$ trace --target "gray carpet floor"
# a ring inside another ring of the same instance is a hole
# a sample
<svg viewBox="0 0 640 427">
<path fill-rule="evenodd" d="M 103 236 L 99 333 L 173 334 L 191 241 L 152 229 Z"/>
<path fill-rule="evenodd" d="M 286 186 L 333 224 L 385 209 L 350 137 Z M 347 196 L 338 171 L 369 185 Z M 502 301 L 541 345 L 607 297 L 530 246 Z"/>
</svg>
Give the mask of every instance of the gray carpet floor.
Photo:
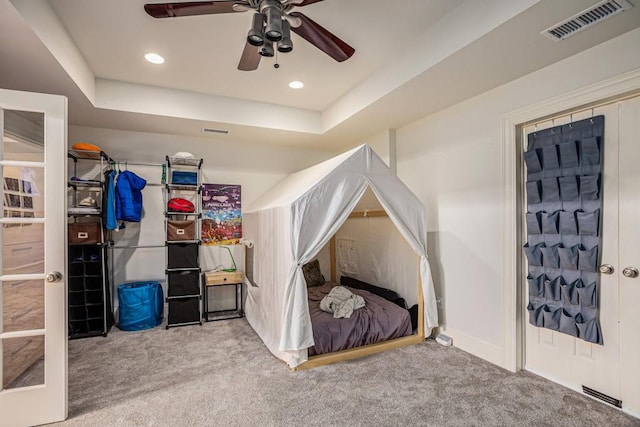
<svg viewBox="0 0 640 427">
<path fill-rule="evenodd" d="M 430 340 L 420 344 L 352 361 L 292 373 L 284 363 L 272 356 L 243 318 L 166 330 L 162 327 L 140 332 L 124 332 L 114 328 L 108 336 L 69 342 L 69 420 L 55 425 L 66 426 L 534 426 L 640 426 L 640 420 L 627 416 L 618 410 L 527 372 L 511 373 L 455 348 L 442 346 Z"/>
</svg>

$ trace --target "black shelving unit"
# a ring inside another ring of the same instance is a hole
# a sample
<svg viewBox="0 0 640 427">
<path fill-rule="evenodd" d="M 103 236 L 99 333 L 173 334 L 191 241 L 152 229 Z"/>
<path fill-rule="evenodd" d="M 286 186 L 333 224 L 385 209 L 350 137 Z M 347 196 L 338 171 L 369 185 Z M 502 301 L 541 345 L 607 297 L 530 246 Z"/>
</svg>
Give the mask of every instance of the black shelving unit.
<svg viewBox="0 0 640 427">
<path fill-rule="evenodd" d="M 104 173 L 110 165 L 111 159 L 105 152 L 86 152 L 75 150 L 70 150 L 67 157 L 73 161 L 71 176 L 67 182 L 71 193 L 68 209 L 69 225 L 68 260 L 68 337 L 73 339 L 107 335 L 114 322 L 107 271 L 107 241 L 103 226 L 101 205 L 104 192 Z M 82 180 L 78 178 L 78 163 L 86 160 L 100 165 L 100 179 Z M 80 206 L 79 197 L 93 197 L 96 202 L 95 206 Z"/>
<path fill-rule="evenodd" d="M 202 159 L 188 158 L 178 158 L 166 156 L 168 182 L 165 187 L 165 207 L 169 200 L 175 197 L 185 198 L 194 204 L 195 211 L 191 213 L 165 211 L 165 236 L 168 236 L 169 228 L 173 220 L 194 221 L 193 236 L 187 236 L 183 239 L 166 240 L 166 274 L 168 310 L 166 328 L 198 324 L 202 324 L 202 310 L 201 306 L 202 298 L 201 272 L 199 259 L 200 251 L 200 230 L 201 208 L 200 197 L 202 185 L 201 176 Z M 194 178 L 193 183 L 178 183 L 174 172 L 191 174 Z"/>
</svg>

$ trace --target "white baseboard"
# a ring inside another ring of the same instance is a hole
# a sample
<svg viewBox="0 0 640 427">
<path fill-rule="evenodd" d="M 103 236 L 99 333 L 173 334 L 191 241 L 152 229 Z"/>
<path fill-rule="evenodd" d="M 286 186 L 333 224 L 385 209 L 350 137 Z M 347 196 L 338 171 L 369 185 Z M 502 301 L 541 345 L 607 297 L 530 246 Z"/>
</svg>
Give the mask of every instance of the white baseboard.
<svg viewBox="0 0 640 427">
<path fill-rule="evenodd" d="M 496 365 L 502 367 L 503 367 L 503 353 L 501 347 L 478 339 L 474 337 L 455 330 L 455 329 L 448 328 L 442 332 L 451 337 L 453 341 L 453 346 Z"/>
</svg>

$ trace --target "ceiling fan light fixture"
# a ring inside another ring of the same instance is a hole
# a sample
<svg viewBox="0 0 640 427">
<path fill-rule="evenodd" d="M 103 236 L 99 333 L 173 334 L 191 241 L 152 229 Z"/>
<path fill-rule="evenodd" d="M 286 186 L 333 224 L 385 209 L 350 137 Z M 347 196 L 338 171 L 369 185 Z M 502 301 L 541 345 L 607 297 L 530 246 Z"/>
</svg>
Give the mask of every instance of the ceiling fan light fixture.
<svg viewBox="0 0 640 427">
<path fill-rule="evenodd" d="M 282 11 L 275 7 L 267 7 L 264 12 L 266 17 L 267 24 L 264 32 L 267 39 L 273 41 L 280 41 L 283 36 L 283 26 Z"/>
<path fill-rule="evenodd" d="M 263 23 L 264 25 L 264 15 L 260 13 L 255 13 L 252 21 L 252 25 L 247 35 L 247 42 L 254 46 L 262 46 L 264 42 Z"/>
<path fill-rule="evenodd" d="M 273 43 L 267 40 L 266 40 L 263 45 L 259 48 L 259 52 L 258 52 L 261 56 L 268 57 L 273 57 L 275 53 L 273 47 Z"/>
<path fill-rule="evenodd" d="M 293 49 L 293 44 L 291 39 L 290 28 L 290 24 L 285 20 L 283 20 L 282 23 L 283 34 L 282 39 L 278 43 L 277 47 L 278 51 L 284 53 L 291 52 Z"/>
</svg>

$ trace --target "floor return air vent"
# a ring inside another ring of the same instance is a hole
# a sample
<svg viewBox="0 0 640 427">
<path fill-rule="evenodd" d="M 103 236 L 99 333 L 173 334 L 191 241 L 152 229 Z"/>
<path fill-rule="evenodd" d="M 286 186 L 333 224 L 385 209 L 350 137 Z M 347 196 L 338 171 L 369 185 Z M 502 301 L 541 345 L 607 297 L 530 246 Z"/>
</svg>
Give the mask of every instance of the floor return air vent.
<svg viewBox="0 0 640 427">
<path fill-rule="evenodd" d="M 585 10 L 545 30 L 541 33 L 555 41 L 561 41 L 577 33 L 606 19 L 633 7 L 627 0 L 604 0 Z"/>
<path fill-rule="evenodd" d="M 622 408 L 622 401 L 620 400 L 604 394 L 583 385 L 582 387 L 584 393 L 595 398 L 603 401 L 618 408 Z"/>
</svg>

